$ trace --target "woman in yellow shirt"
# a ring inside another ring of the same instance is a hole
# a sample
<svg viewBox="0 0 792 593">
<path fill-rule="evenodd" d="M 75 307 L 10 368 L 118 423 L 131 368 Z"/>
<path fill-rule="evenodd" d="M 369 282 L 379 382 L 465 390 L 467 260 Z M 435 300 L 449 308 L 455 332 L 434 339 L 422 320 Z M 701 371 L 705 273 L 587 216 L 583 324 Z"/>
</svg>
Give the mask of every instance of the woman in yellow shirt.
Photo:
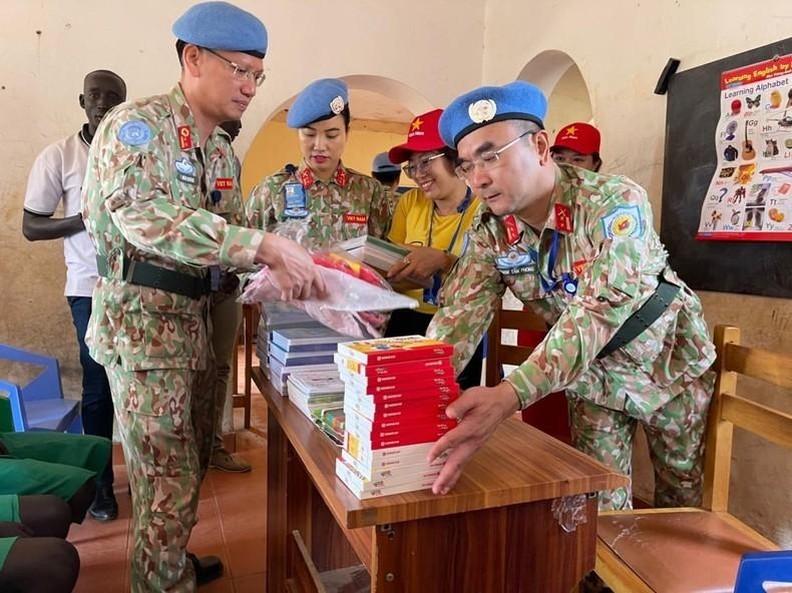
<svg viewBox="0 0 792 593">
<path fill-rule="evenodd" d="M 467 239 L 467 232 L 479 208 L 479 201 L 454 171 L 456 152 L 445 146 L 438 132 L 438 123 L 442 110 L 438 109 L 415 117 L 410 126 L 406 142 L 391 149 L 388 154 L 390 161 L 396 163 L 406 162 L 403 171 L 418 187 L 405 193 L 399 200 L 394 213 L 388 238 L 391 242 L 404 245 L 411 253 L 388 271 L 388 279 L 395 282 L 408 278 L 426 279 L 431 284 L 430 288 L 406 291 L 407 295 L 416 299 L 420 304 L 417 310 L 394 310 L 385 336 L 396 336 L 416 334 L 424 335 L 433 315 L 437 309 L 437 294 L 444 278 L 464 249 Z M 472 360 L 457 379 L 463 389 L 480 384 L 482 356 L 481 344 Z"/>
</svg>

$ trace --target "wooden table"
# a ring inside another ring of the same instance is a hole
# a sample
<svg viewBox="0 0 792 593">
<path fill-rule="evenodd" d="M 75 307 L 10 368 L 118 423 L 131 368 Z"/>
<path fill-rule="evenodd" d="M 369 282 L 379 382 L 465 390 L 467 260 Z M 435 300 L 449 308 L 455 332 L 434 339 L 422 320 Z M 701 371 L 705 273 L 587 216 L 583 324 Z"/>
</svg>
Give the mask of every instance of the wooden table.
<svg viewBox="0 0 792 593">
<path fill-rule="evenodd" d="M 470 463 L 453 491 L 443 497 L 424 491 L 360 501 L 334 476 L 338 449 L 300 411 L 271 387 L 262 371 L 257 368 L 251 373 L 268 406 L 267 590 L 271 593 L 311 591 L 361 591 L 413 593 L 517 593 L 521 592 L 568 593 L 595 564 L 597 501 L 595 492 L 626 484 L 628 480 L 588 457 L 514 418 L 506 421 Z M 554 506 L 576 500 L 584 521 L 565 531 L 554 514 Z M 328 583 L 353 582 L 360 586 L 333 587 Z"/>
</svg>

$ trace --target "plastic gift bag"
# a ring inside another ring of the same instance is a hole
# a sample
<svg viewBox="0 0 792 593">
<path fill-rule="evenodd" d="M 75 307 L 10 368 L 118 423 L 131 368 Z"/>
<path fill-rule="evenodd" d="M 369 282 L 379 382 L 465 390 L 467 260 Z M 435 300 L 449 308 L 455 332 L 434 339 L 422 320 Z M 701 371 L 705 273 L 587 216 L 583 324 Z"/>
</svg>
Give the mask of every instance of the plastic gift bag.
<svg viewBox="0 0 792 593">
<path fill-rule="evenodd" d="M 326 296 L 321 299 L 295 300 L 289 303 L 305 310 L 310 316 L 339 333 L 356 338 L 368 338 L 381 337 L 388 319 L 387 311 L 418 307 L 417 301 L 393 291 L 385 280 L 371 268 L 341 253 L 327 251 L 314 254 L 313 258 L 318 267 L 326 286 Z M 265 267 L 253 275 L 240 298 L 243 303 L 280 301 L 280 291 L 273 282 L 269 269 Z"/>
</svg>

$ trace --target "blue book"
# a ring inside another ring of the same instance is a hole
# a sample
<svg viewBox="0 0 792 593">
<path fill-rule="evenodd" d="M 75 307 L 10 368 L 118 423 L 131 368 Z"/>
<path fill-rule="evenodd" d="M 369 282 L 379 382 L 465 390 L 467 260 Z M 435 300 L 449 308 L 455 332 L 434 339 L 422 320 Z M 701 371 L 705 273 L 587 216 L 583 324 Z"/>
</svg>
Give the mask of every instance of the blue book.
<svg viewBox="0 0 792 593">
<path fill-rule="evenodd" d="M 338 343 L 348 341 L 352 339 L 322 325 L 321 327 L 298 327 L 273 330 L 270 339 L 271 343 L 288 352 L 297 352 L 336 351 Z"/>
</svg>

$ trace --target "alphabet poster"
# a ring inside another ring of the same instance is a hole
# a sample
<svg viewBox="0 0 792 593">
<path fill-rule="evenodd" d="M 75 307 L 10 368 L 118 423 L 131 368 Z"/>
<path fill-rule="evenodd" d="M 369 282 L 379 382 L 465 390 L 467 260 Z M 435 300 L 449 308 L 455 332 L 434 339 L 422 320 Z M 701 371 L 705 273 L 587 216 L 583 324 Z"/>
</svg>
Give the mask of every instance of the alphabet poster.
<svg viewBox="0 0 792 593">
<path fill-rule="evenodd" d="M 699 240 L 756 241 L 792 241 L 792 54 L 721 73 L 721 116 L 716 130 L 715 143 L 718 158 L 716 170 L 703 202 L 697 236 Z"/>
</svg>

